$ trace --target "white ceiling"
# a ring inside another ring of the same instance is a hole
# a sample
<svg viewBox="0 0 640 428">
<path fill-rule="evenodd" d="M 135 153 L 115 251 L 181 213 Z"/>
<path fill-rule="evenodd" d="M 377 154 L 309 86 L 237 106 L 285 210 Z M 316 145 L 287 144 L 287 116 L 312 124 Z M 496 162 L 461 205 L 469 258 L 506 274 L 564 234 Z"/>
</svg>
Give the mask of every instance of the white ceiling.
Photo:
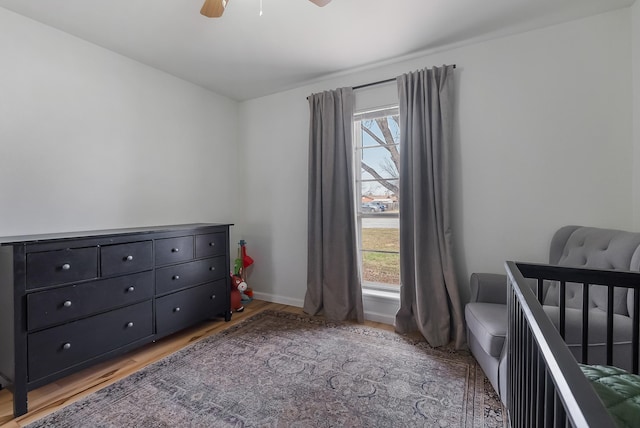
<svg viewBox="0 0 640 428">
<path fill-rule="evenodd" d="M 636 0 L 334 0 L 322 9 L 305 0 L 263 0 L 263 17 L 259 16 L 260 0 L 231 0 L 222 18 L 207 19 L 198 13 L 204 0 L 0 0 L 0 6 L 36 20 L 237 100 L 246 100 L 292 88 L 329 75 L 398 58 L 405 58 L 455 43 L 523 31 L 628 6 Z"/>
</svg>

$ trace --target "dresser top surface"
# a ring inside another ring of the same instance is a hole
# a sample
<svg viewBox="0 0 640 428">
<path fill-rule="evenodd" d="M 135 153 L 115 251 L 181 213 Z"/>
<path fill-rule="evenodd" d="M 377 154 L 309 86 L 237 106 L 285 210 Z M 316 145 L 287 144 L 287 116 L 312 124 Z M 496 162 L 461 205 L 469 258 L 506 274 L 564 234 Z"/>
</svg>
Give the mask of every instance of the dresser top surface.
<svg viewBox="0 0 640 428">
<path fill-rule="evenodd" d="M 154 233 L 187 230 L 192 230 L 211 227 L 225 227 L 234 225 L 227 223 L 193 223 L 191 224 L 168 225 L 124 228 L 100 230 L 81 231 L 17 236 L 0 237 L 0 245 L 19 245 L 29 243 L 59 241 L 81 238 L 90 237 L 113 236 L 135 234 Z"/>
</svg>

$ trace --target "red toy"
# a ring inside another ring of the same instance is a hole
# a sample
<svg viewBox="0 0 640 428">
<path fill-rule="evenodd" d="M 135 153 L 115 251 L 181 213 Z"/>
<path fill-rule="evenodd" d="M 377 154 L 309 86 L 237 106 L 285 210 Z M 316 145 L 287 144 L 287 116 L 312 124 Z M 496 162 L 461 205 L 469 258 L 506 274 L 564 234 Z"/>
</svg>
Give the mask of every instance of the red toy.
<svg viewBox="0 0 640 428">
<path fill-rule="evenodd" d="M 243 287 L 239 287 L 240 297 L 240 303 L 236 303 L 236 302 L 237 298 L 232 295 L 232 310 L 235 304 L 239 306 L 243 303 L 249 303 L 253 298 L 253 291 L 246 282 L 246 269 L 254 263 L 254 261 L 246 252 L 246 241 L 240 239 L 238 251 L 238 255 L 234 262 L 234 269 L 232 275 L 232 282 L 245 285 Z M 244 308 L 237 310 L 240 311 Z"/>
<path fill-rule="evenodd" d="M 231 303 L 231 310 L 235 312 L 241 312 L 244 310 L 244 306 L 242 304 L 242 297 L 241 293 L 247 290 L 247 285 L 245 281 L 238 275 L 231 274 L 231 291 L 230 295 Z"/>
</svg>

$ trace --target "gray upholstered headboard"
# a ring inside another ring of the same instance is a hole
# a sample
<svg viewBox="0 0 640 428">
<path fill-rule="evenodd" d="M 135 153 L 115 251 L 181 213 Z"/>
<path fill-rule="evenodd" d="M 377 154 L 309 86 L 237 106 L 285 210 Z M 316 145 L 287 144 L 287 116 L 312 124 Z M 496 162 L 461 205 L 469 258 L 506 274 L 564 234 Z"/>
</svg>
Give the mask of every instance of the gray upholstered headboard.
<svg viewBox="0 0 640 428">
<path fill-rule="evenodd" d="M 640 233 L 611 229 L 577 226 L 566 226 L 561 228 L 555 233 L 550 246 L 550 264 L 556 264 L 564 266 L 581 267 L 621 270 L 640 270 Z"/>
<path fill-rule="evenodd" d="M 549 264 L 557 265 L 561 257 L 565 247 L 567 241 L 573 232 L 583 226 L 572 225 L 568 225 L 561 228 L 556 231 L 551 241 L 550 247 L 549 258 Z"/>
<path fill-rule="evenodd" d="M 595 268 L 627 271 L 631 270 L 640 271 L 640 233 L 611 229 L 577 226 L 573 225 L 560 228 L 554 235 L 551 241 L 549 259 L 550 263 L 562 266 Z M 615 288 L 614 293 L 614 313 L 626 315 L 630 314 L 629 304 L 631 293 L 627 294 L 627 288 Z M 567 307 L 580 308 L 582 303 L 582 284 L 567 284 Z M 596 286 L 590 287 L 590 307 L 606 308 L 606 287 Z M 558 306 L 557 284 L 552 284 L 545 292 L 545 304 Z"/>
</svg>

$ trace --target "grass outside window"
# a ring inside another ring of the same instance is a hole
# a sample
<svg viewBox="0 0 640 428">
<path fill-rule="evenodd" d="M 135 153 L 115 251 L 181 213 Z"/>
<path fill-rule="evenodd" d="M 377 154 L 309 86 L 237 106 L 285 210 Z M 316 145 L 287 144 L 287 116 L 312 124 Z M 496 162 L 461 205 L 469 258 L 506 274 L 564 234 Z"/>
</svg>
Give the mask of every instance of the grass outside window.
<svg viewBox="0 0 640 428">
<path fill-rule="evenodd" d="M 363 281 L 382 283 L 386 284 L 399 286 L 400 282 L 399 229 L 395 228 L 362 228 L 362 251 Z"/>
</svg>

